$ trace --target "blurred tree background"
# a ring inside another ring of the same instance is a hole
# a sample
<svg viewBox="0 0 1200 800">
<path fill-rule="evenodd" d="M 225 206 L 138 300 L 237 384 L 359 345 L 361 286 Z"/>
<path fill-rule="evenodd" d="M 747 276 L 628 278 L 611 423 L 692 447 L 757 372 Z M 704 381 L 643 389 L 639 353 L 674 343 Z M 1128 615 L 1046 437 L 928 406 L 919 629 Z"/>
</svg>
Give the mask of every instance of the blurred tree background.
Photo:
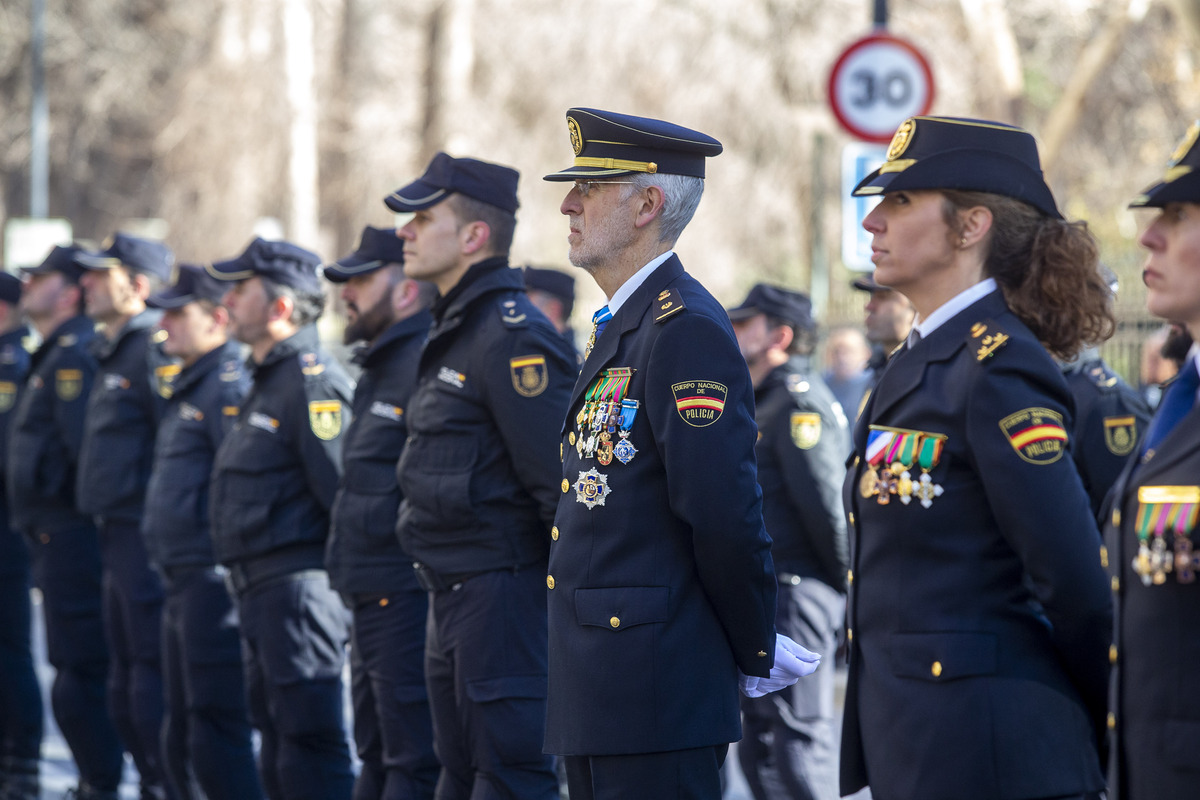
<svg viewBox="0 0 1200 800">
<path fill-rule="evenodd" d="M 45 70 L 50 122 L 50 215 L 71 219 L 77 237 L 99 240 L 135 219 L 164 219 L 166 239 L 183 261 L 208 261 L 240 253 L 264 217 L 278 220 L 277 232 L 333 259 L 352 250 L 362 226 L 394 224 L 381 199 L 417 174 L 437 149 L 512 164 L 523 173 L 514 263 L 566 266 L 566 224 L 557 213 L 564 187 L 539 179 L 571 159 L 564 117 L 569 106 L 591 106 L 676 121 L 718 137 L 726 152 L 710 164 L 706 197 L 679 248 L 685 265 L 730 304 L 758 279 L 810 289 L 814 262 L 828 276 L 828 297 L 818 296 L 827 323 L 861 320 L 861 303 L 840 260 L 840 149 L 849 139 L 836 125 L 826 99 L 827 74 L 841 49 L 870 30 L 872 0 L 402 0 L 46 0 Z M 1195 49 L 1199 0 L 890 0 L 889 30 L 921 46 L 931 61 L 938 93 L 931 113 L 992 118 L 1018 123 L 1038 135 L 1048 178 L 1067 216 L 1086 219 L 1102 243 L 1103 259 L 1123 278 L 1119 306 L 1127 332 L 1146 327 L 1136 236 L 1140 220 L 1125 208 L 1130 199 L 1160 175 L 1176 139 L 1200 111 L 1200 82 Z M 0 0 L 0 220 L 28 215 L 30 198 L 31 0 Z M 602 301 L 598 289 L 581 280 L 580 316 Z"/>
</svg>

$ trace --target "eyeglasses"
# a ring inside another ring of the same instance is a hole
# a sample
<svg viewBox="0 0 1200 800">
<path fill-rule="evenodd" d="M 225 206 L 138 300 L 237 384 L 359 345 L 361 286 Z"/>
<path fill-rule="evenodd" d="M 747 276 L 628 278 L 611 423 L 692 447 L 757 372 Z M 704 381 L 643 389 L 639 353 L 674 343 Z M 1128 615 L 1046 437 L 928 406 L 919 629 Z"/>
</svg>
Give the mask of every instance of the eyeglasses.
<svg viewBox="0 0 1200 800">
<path fill-rule="evenodd" d="M 593 188 L 598 185 L 605 184 L 627 184 L 631 185 L 635 183 L 634 181 L 624 180 L 582 180 L 574 182 L 574 185 L 582 197 L 588 197 Z"/>
</svg>

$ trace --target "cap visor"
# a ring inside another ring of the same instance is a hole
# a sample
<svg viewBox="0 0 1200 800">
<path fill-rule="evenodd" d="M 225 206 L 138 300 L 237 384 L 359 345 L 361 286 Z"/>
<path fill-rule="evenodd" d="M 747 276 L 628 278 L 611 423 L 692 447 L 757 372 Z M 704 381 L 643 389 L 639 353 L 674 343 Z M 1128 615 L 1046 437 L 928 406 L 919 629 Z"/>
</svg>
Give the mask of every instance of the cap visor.
<svg viewBox="0 0 1200 800">
<path fill-rule="evenodd" d="M 731 321 L 740 321 L 748 319 L 761 313 L 759 309 L 751 306 L 741 306 L 725 311 Z"/>
<path fill-rule="evenodd" d="M 146 305 L 152 308 L 168 310 L 181 308 L 189 303 L 198 299 L 196 295 L 192 293 L 179 293 L 172 289 L 167 289 L 156 293 L 147 298 Z"/>
<path fill-rule="evenodd" d="M 111 269 L 122 264 L 121 259 L 101 253 L 80 253 L 75 256 L 75 262 L 86 269 L 101 270 Z"/>
<path fill-rule="evenodd" d="M 384 199 L 385 205 L 390 209 L 396 212 L 414 212 L 433 206 L 445 198 L 449 193 L 446 189 L 438 187 L 421 180 L 417 180 L 395 191 Z"/>
<path fill-rule="evenodd" d="M 240 259 L 233 259 L 209 264 L 204 264 L 204 268 L 207 273 L 218 280 L 231 281 L 247 280 L 255 275 L 254 269 L 245 269 Z"/>
</svg>

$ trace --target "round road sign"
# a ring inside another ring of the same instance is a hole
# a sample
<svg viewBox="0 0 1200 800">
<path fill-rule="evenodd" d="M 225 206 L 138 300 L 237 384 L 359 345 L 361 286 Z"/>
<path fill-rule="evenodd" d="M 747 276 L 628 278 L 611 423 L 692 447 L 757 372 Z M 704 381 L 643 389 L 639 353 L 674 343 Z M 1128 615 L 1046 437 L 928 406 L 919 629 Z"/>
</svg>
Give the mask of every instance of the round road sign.
<svg viewBox="0 0 1200 800">
<path fill-rule="evenodd" d="M 869 142 L 888 143 L 899 125 L 907 118 L 928 113 L 934 97 L 933 77 L 928 62 L 916 47 L 904 40 L 884 32 L 876 32 L 852 43 L 836 61 L 829 79 L 829 96 L 833 111 L 840 124 L 855 137 Z"/>
</svg>

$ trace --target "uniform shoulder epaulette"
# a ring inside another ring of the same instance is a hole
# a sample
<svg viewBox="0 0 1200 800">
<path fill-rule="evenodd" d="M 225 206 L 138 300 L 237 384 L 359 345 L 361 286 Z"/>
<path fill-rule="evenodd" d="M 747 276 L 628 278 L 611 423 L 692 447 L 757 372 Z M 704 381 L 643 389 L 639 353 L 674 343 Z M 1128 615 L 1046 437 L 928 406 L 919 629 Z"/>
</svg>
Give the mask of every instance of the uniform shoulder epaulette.
<svg viewBox="0 0 1200 800">
<path fill-rule="evenodd" d="M 807 399 L 811 387 L 810 383 L 805 376 L 799 373 L 793 373 L 788 375 L 786 381 L 786 385 L 789 392 L 796 401 L 803 401 Z"/>
<path fill-rule="evenodd" d="M 1010 337 L 997 326 L 993 320 L 988 320 L 975 323 L 971 329 L 967 341 L 968 347 L 972 349 L 977 360 L 981 362 L 989 358 L 1006 345 Z"/>
<path fill-rule="evenodd" d="M 1102 361 L 1084 370 L 1083 371 L 1086 377 L 1099 388 L 1104 389 L 1112 389 L 1118 384 L 1119 379 Z"/>
<path fill-rule="evenodd" d="M 75 345 L 78 341 L 78 337 L 74 334 L 64 334 L 58 337 L 57 344 L 61 347 L 70 347 Z"/>
<path fill-rule="evenodd" d="M 527 327 L 528 321 L 528 316 L 520 307 L 516 300 L 510 299 L 500 301 L 498 308 L 503 324 L 510 328 L 522 328 Z"/>
<path fill-rule="evenodd" d="M 325 372 L 325 365 L 318 354 L 311 351 L 299 353 L 298 358 L 302 373 L 306 376 L 316 376 Z"/>
<path fill-rule="evenodd" d="M 662 291 L 657 297 L 654 303 L 654 323 L 661 323 L 668 318 L 686 309 L 686 306 L 680 293 L 676 288 L 670 288 Z"/>
</svg>

